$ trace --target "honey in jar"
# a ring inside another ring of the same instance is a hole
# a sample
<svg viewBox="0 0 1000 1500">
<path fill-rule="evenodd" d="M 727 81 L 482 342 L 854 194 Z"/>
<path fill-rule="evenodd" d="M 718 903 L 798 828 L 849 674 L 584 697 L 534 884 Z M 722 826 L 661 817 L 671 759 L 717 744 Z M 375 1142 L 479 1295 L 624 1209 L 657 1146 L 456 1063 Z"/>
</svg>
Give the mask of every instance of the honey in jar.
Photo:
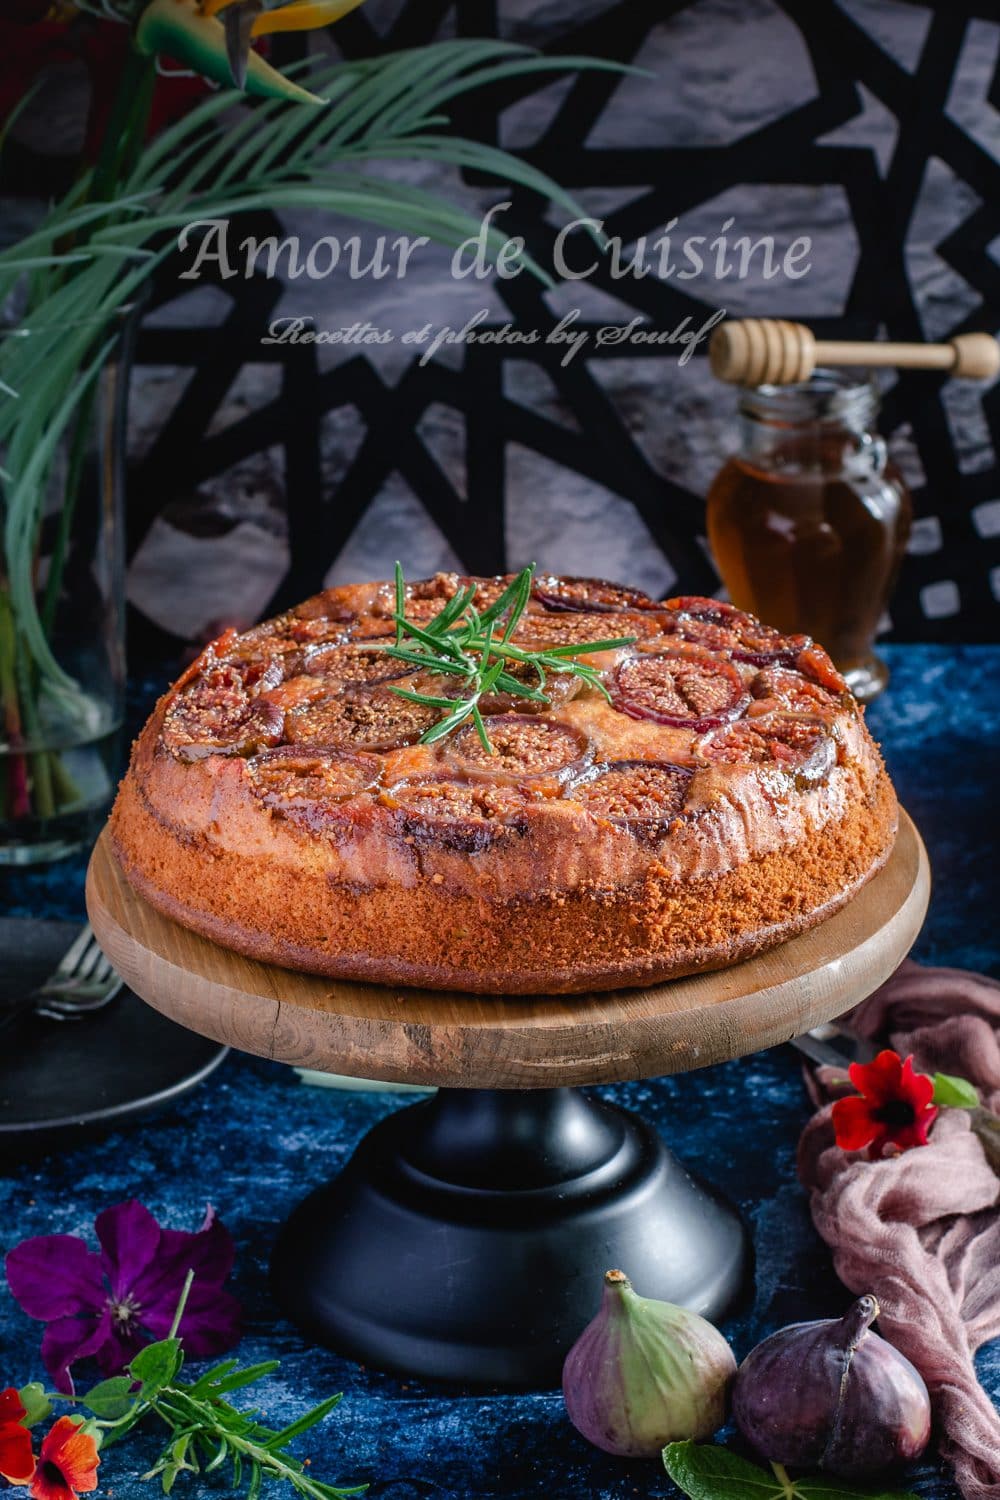
<svg viewBox="0 0 1000 1500">
<path fill-rule="evenodd" d="M 715 478 L 707 498 L 708 537 L 719 572 L 733 602 L 787 633 L 808 633 L 825 646 L 857 697 L 865 702 L 878 694 L 888 681 L 888 668 L 874 654 L 873 643 L 905 549 L 911 518 L 910 496 L 899 472 L 887 460 L 886 445 L 875 429 L 879 393 L 870 379 L 848 371 L 818 370 L 804 384 L 745 388 L 740 399 L 742 446 Z"/>
</svg>

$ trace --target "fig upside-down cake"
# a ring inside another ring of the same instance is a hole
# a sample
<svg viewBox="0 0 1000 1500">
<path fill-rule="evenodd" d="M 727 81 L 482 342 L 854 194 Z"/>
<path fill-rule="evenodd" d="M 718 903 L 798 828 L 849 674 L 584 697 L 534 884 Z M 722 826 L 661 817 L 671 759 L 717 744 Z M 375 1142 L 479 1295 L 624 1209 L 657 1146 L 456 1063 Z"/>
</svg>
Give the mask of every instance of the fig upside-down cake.
<svg viewBox="0 0 1000 1500">
<path fill-rule="evenodd" d="M 786 637 L 723 602 L 699 597 L 656 602 L 640 592 L 589 580 L 534 577 L 496 672 L 478 677 L 476 712 L 445 733 L 442 723 L 468 695 L 470 656 L 441 641 L 462 625 L 469 640 L 512 581 L 443 575 L 416 584 L 375 583 L 331 589 L 245 633 L 228 632 L 207 648 L 157 706 L 135 747 L 112 817 L 113 848 L 132 886 L 159 911 L 221 944 L 258 959 L 322 974 L 388 983 L 500 993 L 567 992 L 635 985 L 734 963 L 803 931 L 841 907 L 886 861 L 897 830 L 896 797 L 861 713 L 824 650 L 804 637 Z M 504 646 L 510 603 L 489 626 L 491 649 Z M 610 640 L 630 642 L 586 653 L 537 654 Z M 394 611 L 403 597 L 407 628 L 398 630 Z"/>
</svg>

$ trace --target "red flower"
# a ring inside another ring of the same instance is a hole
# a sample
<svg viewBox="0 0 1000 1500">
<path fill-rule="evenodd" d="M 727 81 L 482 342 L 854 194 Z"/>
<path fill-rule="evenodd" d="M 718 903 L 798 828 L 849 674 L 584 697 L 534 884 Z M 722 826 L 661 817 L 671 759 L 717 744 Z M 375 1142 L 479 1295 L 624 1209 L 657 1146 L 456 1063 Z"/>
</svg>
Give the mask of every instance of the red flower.
<svg viewBox="0 0 1000 1500">
<path fill-rule="evenodd" d="M 92 1491 L 97 1488 L 97 1470 L 100 1460 L 95 1440 L 92 1436 L 81 1432 L 78 1421 L 65 1415 L 56 1421 L 43 1441 L 38 1462 L 29 1492 L 33 1500 L 75 1500 L 80 1493 Z"/>
<path fill-rule="evenodd" d="M 10 1483 L 18 1485 L 26 1484 L 36 1471 L 29 1430 L 21 1424 L 26 1412 L 17 1390 L 11 1387 L 0 1391 L 0 1475 Z"/>
<path fill-rule="evenodd" d="M 931 1077 L 913 1072 L 912 1056 L 903 1061 L 894 1050 L 885 1049 L 869 1065 L 851 1064 L 848 1075 L 862 1097 L 841 1098 L 834 1104 L 832 1114 L 837 1144 L 844 1150 L 857 1151 L 867 1146 L 872 1160 L 886 1154 L 886 1148 L 893 1148 L 892 1155 L 928 1143 L 928 1131 L 939 1111 L 931 1102 L 935 1086 Z"/>
</svg>

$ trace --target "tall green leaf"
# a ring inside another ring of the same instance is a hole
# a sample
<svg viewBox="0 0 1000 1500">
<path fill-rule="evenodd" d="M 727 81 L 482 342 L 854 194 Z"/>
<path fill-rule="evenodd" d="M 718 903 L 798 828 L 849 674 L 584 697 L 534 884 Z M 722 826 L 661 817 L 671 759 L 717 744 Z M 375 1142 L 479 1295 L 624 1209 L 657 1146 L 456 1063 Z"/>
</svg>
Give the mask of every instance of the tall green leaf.
<svg viewBox="0 0 1000 1500">
<path fill-rule="evenodd" d="M 586 57 L 548 58 L 506 41 L 460 39 L 358 61 L 327 63 L 308 60 L 292 69 L 307 86 L 330 100 L 323 109 L 307 110 L 285 100 L 248 103 L 236 90 L 220 90 L 160 134 L 110 195 L 94 197 L 94 174 L 86 172 L 34 230 L 0 253 L 0 307 L 27 293 L 27 307 L 15 336 L 0 337 L 0 490 L 6 563 L 19 639 L 51 690 L 68 694 L 74 686 L 53 657 L 35 604 L 32 575 L 48 473 L 57 445 L 100 371 L 115 339 L 100 336 L 173 250 L 178 230 L 197 219 L 230 218 L 257 210 L 322 209 L 454 247 L 480 231 L 476 214 L 427 189 L 346 169 L 372 160 L 426 160 L 488 174 L 505 183 L 546 196 L 573 214 L 582 210 L 549 175 L 504 150 L 450 133 L 445 108 L 470 91 L 522 76 L 597 68 L 622 71 L 618 64 Z M 525 251 L 517 261 L 522 269 L 551 285 L 545 270 Z M 483 237 L 488 251 L 497 254 L 507 236 L 494 224 Z"/>
</svg>

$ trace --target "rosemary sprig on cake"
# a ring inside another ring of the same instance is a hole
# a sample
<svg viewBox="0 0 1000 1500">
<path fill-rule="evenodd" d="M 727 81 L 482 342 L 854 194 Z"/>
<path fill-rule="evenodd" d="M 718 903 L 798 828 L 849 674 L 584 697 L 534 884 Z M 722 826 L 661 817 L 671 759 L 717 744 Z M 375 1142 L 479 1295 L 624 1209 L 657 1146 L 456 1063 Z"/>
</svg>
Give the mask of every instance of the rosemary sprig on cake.
<svg viewBox="0 0 1000 1500">
<path fill-rule="evenodd" d="M 546 690 L 548 675 L 568 674 L 578 677 L 611 701 L 597 669 L 577 657 L 631 645 L 635 636 L 573 643 L 535 650 L 514 645 L 512 638 L 530 599 L 535 564 L 522 569 L 492 604 L 481 611 L 475 607 L 476 583 L 459 588 L 430 621 L 420 624 L 406 618 L 406 586 L 400 563 L 395 564 L 395 644 L 374 647 L 397 660 L 440 676 L 458 679 L 454 696 L 437 695 L 394 686 L 389 689 L 410 702 L 441 710 L 444 715 L 421 736 L 422 744 L 438 741 L 471 720 L 485 750 L 493 751 L 479 704 L 490 693 L 504 693 L 544 707 L 551 703 Z"/>
</svg>

